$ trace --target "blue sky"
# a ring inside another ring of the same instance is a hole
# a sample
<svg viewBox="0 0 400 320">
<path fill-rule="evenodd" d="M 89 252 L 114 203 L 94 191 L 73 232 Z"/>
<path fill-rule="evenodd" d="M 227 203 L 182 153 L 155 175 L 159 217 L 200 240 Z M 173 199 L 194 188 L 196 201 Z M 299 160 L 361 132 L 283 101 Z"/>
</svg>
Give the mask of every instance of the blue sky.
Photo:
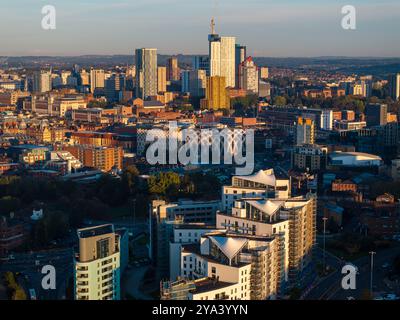
<svg viewBox="0 0 400 320">
<path fill-rule="evenodd" d="M 222 35 L 237 36 L 237 42 L 246 45 L 250 54 L 255 56 L 286 57 L 303 56 L 377 56 L 400 57 L 400 0 L 113 0 L 0 0 L 0 55 L 69 55 L 92 54 L 132 54 L 137 47 L 157 47 L 160 53 L 169 54 L 183 53 L 190 54 L 203 54 L 207 52 L 207 37 L 211 15 L 216 17 L 217 31 Z M 48 4 L 54 5 L 57 11 L 57 29 L 50 31 L 41 30 L 41 8 Z M 345 5 L 354 5 L 357 10 L 357 30 L 342 30 L 341 25 L 341 8 Z"/>
</svg>

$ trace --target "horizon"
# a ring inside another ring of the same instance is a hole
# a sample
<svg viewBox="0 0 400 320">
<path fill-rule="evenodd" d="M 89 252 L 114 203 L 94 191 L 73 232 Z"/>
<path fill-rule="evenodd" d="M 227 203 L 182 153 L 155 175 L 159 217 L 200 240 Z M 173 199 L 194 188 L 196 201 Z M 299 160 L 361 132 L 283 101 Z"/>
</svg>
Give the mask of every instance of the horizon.
<svg viewBox="0 0 400 320">
<path fill-rule="evenodd" d="M 252 55 L 248 55 L 254 58 L 281 59 L 318 59 L 322 58 L 335 59 L 341 58 L 342 59 L 382 59 L 387 60 L 396 59 L 400 59 L 400 55 L 398 56 L 344 56 L 340 55 L 320 56 L 266 56 L 264 55 L 260 56 Z M 89 54 L 63 55 L 0 55 L 0 58 L 31 58 L 29 57 L 38 58 L 42 58 L 46 57 L 53 58 L 64 57 L 71 58 L 78 57 L 82 57 L 99 56 L 97 57 L 106 56 L 134 56 L 134 53 L 130 54 L 126 53 L 107 54 L 87 53 Z M 173 54 L 165 53 L 161 53 L 157 52 L 157 56 L 207 56 L 208 54 L 200 54 L 192 53 L 194 54 L 178 53 L 171 53 Z"/>
</svg>

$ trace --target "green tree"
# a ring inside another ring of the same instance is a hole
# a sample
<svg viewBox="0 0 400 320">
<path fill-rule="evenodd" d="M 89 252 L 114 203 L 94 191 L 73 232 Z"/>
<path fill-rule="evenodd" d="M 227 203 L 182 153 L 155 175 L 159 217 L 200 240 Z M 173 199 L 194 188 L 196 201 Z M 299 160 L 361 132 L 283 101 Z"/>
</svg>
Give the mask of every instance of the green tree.
<svg viewBox="0 0 400 320">
<path fill-rule="evenodd" d="M 136 166 L 132 165 L 126 168 L 123 173 L 122 178 L 122 182 L 123 186 L 128 194 L 131 195 L 135 193 L 137 189 L 137 180 L 140 173 Z"/>
<path fill-rule="evenodd" d="M 278 106 L 285 106 L 287 103 L 287 101 L 285 97 L 281 96 L 276 96 L 274 99 L 274 104 Z"/>
<path fill-rule="evenodd" d="M 168 197 L 168 191 L 171 192 L 175 191 L 177 188 L 175 187 L 180 185 L 180 178 L 178 174 L 171 172 L 167 172 L 165 173 L 159 173 L 158 175 L 152 176 L 149 179 L 149 192 L 152 194 L 163 195 L 167 195 Z"/>
</svg>

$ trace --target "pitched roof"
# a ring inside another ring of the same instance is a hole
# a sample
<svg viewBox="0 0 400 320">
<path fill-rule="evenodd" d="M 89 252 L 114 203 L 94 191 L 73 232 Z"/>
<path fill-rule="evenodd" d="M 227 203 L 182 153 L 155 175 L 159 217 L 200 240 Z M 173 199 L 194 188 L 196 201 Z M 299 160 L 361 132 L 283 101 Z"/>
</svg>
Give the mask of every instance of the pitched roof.
<svg viewBox="0 0 400 320">
<path fill-rule="evenodd" d="M 275 186 L 276 182 L 276 178 L 274 173 L 270 174 L 267 174 L 265 171 L 261 170 L 260 171 L 252 175 L 248 176 L 240 176 L 241 179 L 254 182 L 263 184 L 271 186 Z"/>
<path fill-rule="evenodd" d="M 248 240 L 244 238 L 235 238 L 216 236 L 209 236 L 210 240 L 224 253 L 229 260 L 233 259 L 246 244 L 247 244 Z"/>
<path fill-rule="evenodd" d="M 247 201 L 250 205 L 256 208 L 270 216 L 276 213 L 279 209 L 284 203 L 284 201 L 275 201 L 267 200 L 263 200 L 261 201 Z"/>
</svg>

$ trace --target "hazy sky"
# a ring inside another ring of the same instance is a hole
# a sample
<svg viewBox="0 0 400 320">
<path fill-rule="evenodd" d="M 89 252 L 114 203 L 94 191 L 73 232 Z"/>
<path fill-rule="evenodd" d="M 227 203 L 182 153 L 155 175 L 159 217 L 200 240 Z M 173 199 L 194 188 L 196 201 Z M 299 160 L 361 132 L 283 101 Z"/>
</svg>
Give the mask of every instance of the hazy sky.
<svg viewBox="0 0 400 320">
<path fill-rule="evenodd" d="M 215 15 L 217 32 L 222 35 L 237 36 L 237 42 L 246 45 L 250 55 L 275 57 L 312 56 L 377 56 L 400 57 L 400 0 L 187 0 L 4 0 L 0 0 L 0 55 L 70 55 L 93 54 L 132 54 L 137 47 L 157 47 L 160 53 L 169 54 L 181 53 L 192 54 L 203 54 L 207 52 L 207 37 L 211 15 Z M 357 30 L 342 30 L 341 25 L 341 8 L 345 5 L 354 5 L 357 10 Z M 48 4 L 55 5 L 57 12 L 57 29 L 50 31 L 41 30 L 42 15 L 41 8 Z"/>
</svg>

